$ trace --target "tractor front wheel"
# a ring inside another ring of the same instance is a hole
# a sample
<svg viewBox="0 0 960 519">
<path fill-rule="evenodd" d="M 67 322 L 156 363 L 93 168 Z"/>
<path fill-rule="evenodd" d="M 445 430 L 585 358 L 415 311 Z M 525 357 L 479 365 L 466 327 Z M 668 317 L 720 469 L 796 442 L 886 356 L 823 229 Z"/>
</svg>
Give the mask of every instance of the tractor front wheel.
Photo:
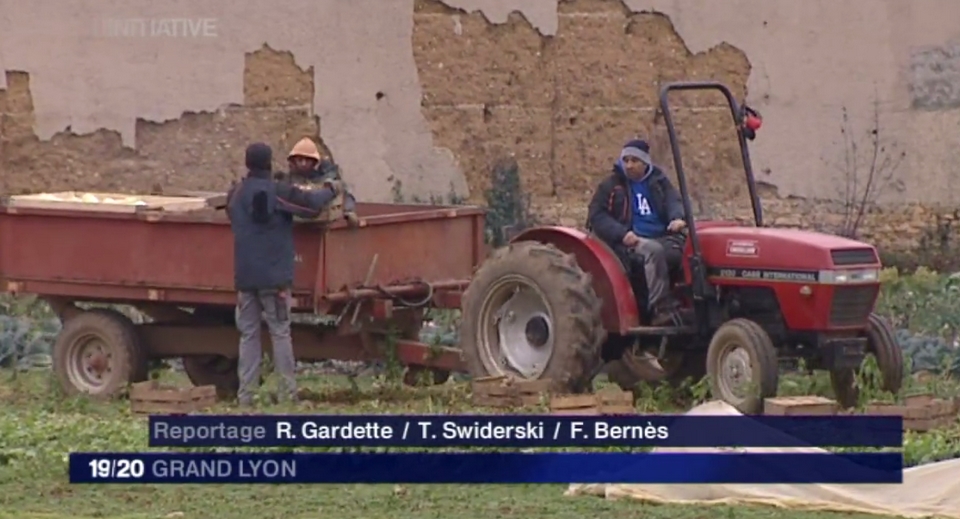
<svg viewBox="0 0 960 519">
<path fill-rule="evenodd" d="M 892 328 L 884 318 L 872 312 L 868 318 L 867 341 L 867 353 L 875 356 L 880 373 L 880 389 L 896 394 L 901 390 L 904 374 L 902 351 Z M 837 400 L 843 408 L 851 408 L 857 406 L 859 399 L 859 389 L 855 370 L 848 368 L 831 372 L 831 382 Z"/>
<path fill-rule="evenodd" d="M 779 369 L 777 352 L 768 334 L 756 323 L 747 319 L 738 318 L 725 323 L 715 333 L 708 348 L 707 359 L 707 372 L 710 377 L 711 389 L 713 396 L 728 403 L 744 414 L 758 414 L 762 412 L 764 399 L 775 396 L 777 392 Z"/>
<path fill-rule="evenodd" d="M 552 245 L 535 242 L 518 242 L 499 249 L 481 266 L 463 297 L 463 314 L 461 340 L 464 358 L 472 377 L 507 375 L 529 380 L 550 379 L 555 391 L 578 393 L 592 390 L 592 380 L 601 362 L 601 346 L 606 335 L 600 316 L 602 302 L 593 290 L 590 275 L 580 268 L 572 255 L 564 253 Z"/>
</svg>

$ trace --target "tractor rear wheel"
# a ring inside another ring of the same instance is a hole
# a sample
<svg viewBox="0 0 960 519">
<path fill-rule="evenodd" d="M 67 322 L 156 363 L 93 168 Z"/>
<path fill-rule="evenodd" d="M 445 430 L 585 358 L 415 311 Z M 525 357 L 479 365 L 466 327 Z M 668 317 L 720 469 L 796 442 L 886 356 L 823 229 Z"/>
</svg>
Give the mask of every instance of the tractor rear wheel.
<svg viewBox="0 0 960 519">
<path fill-rule="evenodd" d="M 194 386 L 214 385 L 216 389 L 218 398 L 222 400 L 230 400 L 236 397 L 239 386 L 238 359 L 217 355 L 195 355 L 182 357 L 182 361 L 185 373 Z"/>
<path fill-rule="evenodd" d="M 601 362 L 601 346 L 606 335 L 601 319 L 602 302 L 592 288 L 591 276 L 580 268 L 572 255 L 564 253 L 552 245 L 535 242 L 518 242 L 499 249 L 481 266 L 463 297 L 463 313 L 461 340 L 464 358 L 472 377 L 503 375 L 517 376 L 522 379 L 550 379 L 556 391 L 579 393 L 592 390 L 592 380 Z"/>
<path fill-rule="evenodd" d="M 871 313 L 868 318 L 867 341 L 867 353 L 875 356 L 881 377 L 880 384 L 880 389 L 896 394 L 901 390 L 904 374 L 902 350 L 897 341 L 893 329 L 885 319 L 875 313 Z M 856 370 L 847 368 L 831 372 L 831 383 L 837 400 L 843 408 L 855 407 L 859 401 L 859 388 L 857 384 Z"/>
<path fill-rule="evenodd" d="M 723 324 L 714 334 L 709 346 L 707 356 L 707 370 L 710 377 L 711 389 L 713 396 L 728 403 L 744 414 L 758 414 L 762 412 L 764 399 L 775 396 L 777 392 L 779 373 L 778 355 L 770 337 L 758 324 L 747 319 L 738 318 Z"/>
</svg>

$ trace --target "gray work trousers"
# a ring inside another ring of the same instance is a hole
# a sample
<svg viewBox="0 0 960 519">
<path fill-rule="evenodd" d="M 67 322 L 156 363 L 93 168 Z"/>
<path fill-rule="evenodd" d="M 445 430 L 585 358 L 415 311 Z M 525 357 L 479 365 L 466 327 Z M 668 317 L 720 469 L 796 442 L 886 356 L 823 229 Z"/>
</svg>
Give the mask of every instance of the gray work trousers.
<svg viewBox="0 0 960 519">
<path fill-rule="evenodd" d="M 683 238 L 678 235 L 671 234 L 658 238 L 643 238 L 639 244 L 632 248 L 631 252 L 642 264 L 648 291 L 648 305 L 651 311 L 655 312 L 674 303 L 670 288 L 670 268 L 678 265 L 682 259 Z"/>
<path fill-rule="evenodd" d="M 266 321 L 273 347 L 273 367 L 280 377 L 280 394 L 294 400 L 297 392 L 295 374 L 296 366 L 291 337 L 291 311 L 292 299 L 289 291 L 273 290 L 261 290 L 254 292 L 239 292 L 236 313 L 236 323 L 240 333 L 238 371 L 240 382 L 238 396 L 240 403 L 244 405 L 252 404 L 254 394 L 260 381 L 262 353 L 261 334 L 262 320 Z"/>
</svg>

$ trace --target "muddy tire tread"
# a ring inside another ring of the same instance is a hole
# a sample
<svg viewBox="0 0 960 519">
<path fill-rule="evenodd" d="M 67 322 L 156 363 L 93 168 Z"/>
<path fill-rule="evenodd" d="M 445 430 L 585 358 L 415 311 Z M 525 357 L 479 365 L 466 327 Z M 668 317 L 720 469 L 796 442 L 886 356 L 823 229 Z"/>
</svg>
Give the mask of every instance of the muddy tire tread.
<svg viewBox="0 0 960 519">
<path fill-rule="evenodd" d="M 868 342 L 868 352 L 876 357 L 878 367 L 881 373 L 881 389 L 896 394 L 901 390 L 904 375 L 903 354 L 890 325 L 884 318 L 875 313 L 871 313 L 868 318 L 867 338 Z M 841 407 L 845 409 L 855 407 L 859 402 L 860 392 L 857 379 L 857 369 L 844 369 L 830 372 L 831 384 L 836 398 Z"/>
<path fill-rule="evenodd" d="M 133 383 L 143 382 L 149 379 L 149 371 L 150 363 L 149 353 L 143 345 L 136 326 L 130 318 L 122 313 L 113 308 L 92 308 L 88 311 L 101 314 L 117 320 L 118 323 L 122 324 L 130 344 L 136 344 L 134 350 L 137 356 L 134 360 L 135 370 L 131 375 L 130 382 Z"/>
<path fill-rule="evenodd" d="M 903 352 L 888 321 L 876 313 L 871 313 L 868 318 L 868 350 L 875 355 L 882 377 L 881 389 L 895 394 L 899 392 L 902 386 L 904 375 Z"/>
<path fill-rule="evenodd" d="M 574 393 L 586 392 L 591 389 L 592 377 L 600 363 L 600 348 L 606 335 L 601 318 L 602 302 L 593 290 L 591 275 L 580 268 L 573 255 L 563 252 L 551 244 L 525 241 L 512 243 L 495 251 L 477 271 L 463 298 L 463 321 L 461 337 L 464 358 L 472 377 L 490 376 L 482 361 L 477 340 L 479 314 L 487 288 L 504 275 L 521 274 L 533 280 L 549 301 L 554 313 L 554 328 L 555 346 L 554 355 L 541 376 L 553 380 L 555 390 Z"/>
</svg>

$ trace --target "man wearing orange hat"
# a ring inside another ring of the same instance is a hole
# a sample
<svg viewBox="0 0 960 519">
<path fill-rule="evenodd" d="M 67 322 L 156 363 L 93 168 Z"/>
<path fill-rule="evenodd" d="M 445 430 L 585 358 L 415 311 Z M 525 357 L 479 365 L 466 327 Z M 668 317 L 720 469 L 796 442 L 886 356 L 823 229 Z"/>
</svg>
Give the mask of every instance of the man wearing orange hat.
<svg viewBox="0 0 960 519">
<path fill-rule="evenodd" d="M 289 175 L 289 181 L 301 187 L 311 188 L 313 186 L 321 187 L 324 182 L 331 180 L 342 181 L 338 166 L 331 160 L 322 158 L 317 146 L 311 138 L 305 137 L 295 144 L 288 155 Z M 359 219 L 356 213 L 356 202 L 354 197 L 344 190 L 343 195 L 344 216 L 351 225 L 355 227 L 359 225 Z"/>
</svg>

